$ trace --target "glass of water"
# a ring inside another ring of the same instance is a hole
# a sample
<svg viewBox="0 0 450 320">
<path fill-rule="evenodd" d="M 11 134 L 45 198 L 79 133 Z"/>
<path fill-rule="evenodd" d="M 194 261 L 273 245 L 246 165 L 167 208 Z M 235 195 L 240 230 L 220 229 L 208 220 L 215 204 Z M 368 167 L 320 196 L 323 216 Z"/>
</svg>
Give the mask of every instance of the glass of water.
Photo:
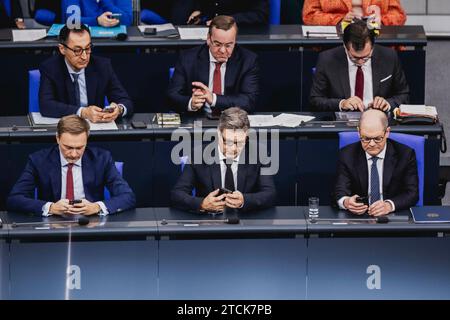
<svg viewBox="0 0 450 320">
<path fill-rule="evenodd" d="M 308 201 L 309 205 L 309 207 L 308 214 L 309 218 L 318 218 L 319 216 L 319 198 L 317 197 L 309 197 Z"/>
</svg>

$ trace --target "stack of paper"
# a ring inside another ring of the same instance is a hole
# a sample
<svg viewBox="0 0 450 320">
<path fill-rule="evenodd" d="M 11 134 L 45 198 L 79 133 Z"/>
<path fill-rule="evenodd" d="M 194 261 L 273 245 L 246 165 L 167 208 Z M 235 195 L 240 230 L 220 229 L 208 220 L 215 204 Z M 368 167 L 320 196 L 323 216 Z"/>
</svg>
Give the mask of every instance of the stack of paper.
<svg viewBox="0 0 450 320">
<path fill-rule="evenodd" d="M 438 113 L 437 112 L 436 107 L 432 106 L 418 105 L 411 105 L 401 104 L 399 107 L 399 111 L 400 111 L 399 115 L 402 116 L 421 116 L 433 118 L 437 117 Z"/>
<path fill-rule="evenodd" d="M 283 113 L 274 118 L 274 122 L 279 126 L 291 127 L 295 127 L 299 126 L 302 122 L 306 122 L 316 118 L 312 116 L 308 116 L 292 114 Z"/>
<path fill-rule="evenodd" d="M 317 38 L 315 37 L 324 38 L 339 38 L 338 34 L 335 26 L 304 26 L 303 24 L 302 29 L 302 33 L 304 37 L 311 38 Z"/>
<path fill-rule="evenodd" d="M 169 38 L 178 37 L 179 35 L 172 23 L 165 23 L 167 24 L 155 25 L 142 25 L 138 26 L 138 28 L 143 35 L 146 28 L 155 28 L 156 30 L 156 34 L 151 36 L 154 37 L 158 37 L 160 38 L 165 37 Z"/>
<path fill-rule="evenodd" d="M 34 41 L 39 40 L 45 38 L 47 34 L 46 29 L 26 29 L 22 30 L 12 30 L 13 40 L 15 42 L 23 42 Z"/>
<path fill-rule="evenodd" d="M 46 117 L 42 116 L 39 112 L 31 112 L 30 115 L 31 125 L 34 126 L 56 126 L 61 118 L 54 118 Z M 107 123 L 92 123 L 91 121 L 87 120 L 90 126 L 90 130 L 92 131 L 103 130 L 118 130 L 118 128 L 115 122 L 114 121 Z"/>
<path fill-rule="evenodd" d="M 180 35 L 180 39 L 185 40 L 196 40 L 200 39 L 201 40 L 205 40 L 207 39 L 208 29 L 207 27 L 178 27 L 178 31 Z"/>
<path fill-rule="evenodd" d="M 250 122 L 250 126 L 253 127 L 267 127 L 276 126 L 275 122 L 274 124 L 274 119 L 273 115 L 248 115 L 249 120 Z"/>
</svg>

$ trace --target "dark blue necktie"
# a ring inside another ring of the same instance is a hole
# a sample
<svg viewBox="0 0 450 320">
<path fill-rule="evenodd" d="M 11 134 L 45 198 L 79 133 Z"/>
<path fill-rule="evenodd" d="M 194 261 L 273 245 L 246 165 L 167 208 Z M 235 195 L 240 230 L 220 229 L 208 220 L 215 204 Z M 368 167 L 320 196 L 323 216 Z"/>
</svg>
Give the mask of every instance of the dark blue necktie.
<svg viewBox="0 0 450 320">
<path fill-rule="evenodd" d="M 377 166 L 377 161 L 380 158 L 376 157 L 372 157 L 371 160 L 372 160 L 371 171 L 371 177 L 370 198 L 370 204 L 371 204 L 379 200 L 380 200 L 380 184 L 378 171 Z"/>
<path fill-rule="evenodd" d="M 80 94 L 79 81 L 78 83 L 79 74 L 78 74 L 72 73 L 73 81 L 75 97 L 76 104 L 78 107 L 79 108 L 81 107 Z"/>
<path fill-rule="evenodd" d="M 226 159 L 224 159 L 224 162 L 226 166 L 225 180 L 224 187 L 229 190 L 234 191 L 235 191 L 235 187 L 233 173 L 231 167 L 232 164 L 228 164 L 226 161 Z"/>
</svg>

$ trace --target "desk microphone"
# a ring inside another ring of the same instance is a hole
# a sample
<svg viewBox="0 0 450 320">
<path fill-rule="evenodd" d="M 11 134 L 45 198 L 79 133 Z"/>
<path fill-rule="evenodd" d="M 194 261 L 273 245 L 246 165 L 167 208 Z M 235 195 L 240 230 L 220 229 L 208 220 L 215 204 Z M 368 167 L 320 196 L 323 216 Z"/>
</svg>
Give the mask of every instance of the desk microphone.
<svg viewBox="0 0 450 320">
<path fill-rule="evenodd" d="M 214 223 L 223 224 L 221 223 L 230 224 L 239 224 L 241 220 L 237 217 L 232 217 L 230 218 L 224 219 L 220 219 L 200 220 L 169 220 L 163 219 L 161 222 L 162 225 L 166 225 L 170 223 L 181 224 L 195 224 L 210 223 Z"/>
<path fill-rule="evenodd" d="M 125 41 L 128 37 L 129 36 L 125 33 L 118 33 L 115 37 L 116 40 L 121 41 Z"/>
<path fill-rule="evenodd" d="M 355 222 L 374 222 L 382 224 L 390 222 L 408 222 L 409 220 L 409 216 L 378 216 L 380 217 L 368 218 L 329 218 L 331 219 L 323 218 L 311 218 L 309 219 L 311 223 L 315 223 L 319 221 L 336 222 L 348 222 L 346 221 Z"/>
<path fill-rule="evenodd" d="M 89 224 L 89 218 L 82 216 L 76 220 L 62 221 L 57 221 L 43 222 L 45 221 L 38 222 L 34 222 L 18 223 L 14 222 L 10 225 L 14 228 L 25 226 L 45 225 L 58 224 L 64 225 L 65 224 L 77 224 L 81 226 L 85 226 L 85 225 Z"/>
</svg>

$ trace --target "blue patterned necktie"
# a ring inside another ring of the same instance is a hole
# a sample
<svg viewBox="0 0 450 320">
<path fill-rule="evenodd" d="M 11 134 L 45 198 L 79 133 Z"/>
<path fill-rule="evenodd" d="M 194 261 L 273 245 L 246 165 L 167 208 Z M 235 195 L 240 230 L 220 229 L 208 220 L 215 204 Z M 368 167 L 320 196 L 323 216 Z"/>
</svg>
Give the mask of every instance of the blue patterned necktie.
<svg viewBox="0 0 450 320">
<path fill-rule="evenodd" d="M 80 94 L 79 81 L 78 83 L 79 74 L 73 73 L 72 73 L 74 89 L 75 95 L 75 99 L 77 107 L 80 108 L 81 106 Z"/>
<path fill-rule="evenodd" d="M 371 204 L 379 200 L 380 200 L 380 184 L 378 171 L 377 166 L 377 161 L 380 159 L 377 157 L 373 157 L 371 158 L 372 162 L 371 169 L 370 200 L 370 204 Z"/>
</svg>

